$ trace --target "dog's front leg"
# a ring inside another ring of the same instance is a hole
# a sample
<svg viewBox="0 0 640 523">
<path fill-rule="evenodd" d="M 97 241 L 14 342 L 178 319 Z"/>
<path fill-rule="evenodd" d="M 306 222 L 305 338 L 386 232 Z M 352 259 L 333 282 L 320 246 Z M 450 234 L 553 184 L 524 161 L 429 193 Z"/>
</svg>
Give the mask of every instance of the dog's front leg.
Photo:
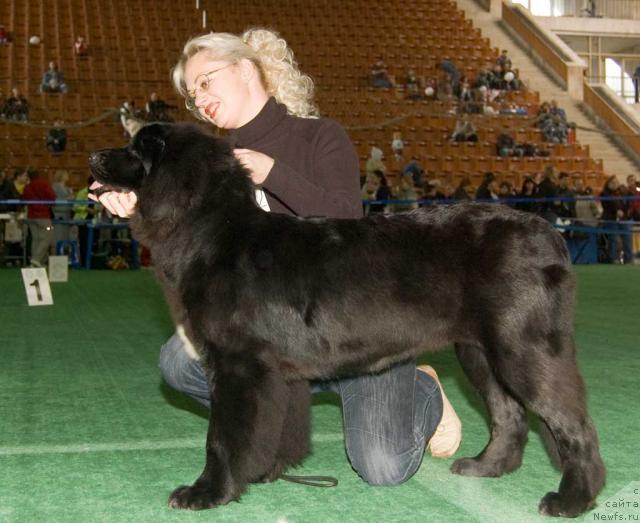
<svg viewBox="0 0 640 523">
<path fill-rule="evenodd" d="M 272 354 L 265 350 L 253 347 L 228 353 L 209 345 L 204 352 L 208 355 L 206 365 L 211 393 L 211 406 L 206 447 L 206 464 L 203 472 L 192 486 L 181 486 L 170 495 L 169 505 L 174 508 L 203 509 L 225 504 L 240 497 L 250 482 L 258 481 L 274 469 L 287 407 L 289 402 L 287 396 L 289 389 Z"/>
</svg>

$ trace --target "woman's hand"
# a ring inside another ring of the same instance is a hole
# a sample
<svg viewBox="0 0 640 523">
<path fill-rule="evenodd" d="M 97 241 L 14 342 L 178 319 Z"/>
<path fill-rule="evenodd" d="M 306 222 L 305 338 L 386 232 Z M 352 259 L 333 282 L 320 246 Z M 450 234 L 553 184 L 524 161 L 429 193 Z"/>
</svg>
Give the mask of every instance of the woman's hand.
<svg viewBox="0 0 640 523">
<path fill-rule="evenodd" d="M 248 149 L 234 149 L 234 154 L 239 161 L 245 168 L 249 170 L 252 181 L 256 185 L 262 185 L 269 174 L 274 164 L 274 159 L 263 153 Z"/>
<path fill-rule="evenodd" d="M 137 200 L 137 195 L 133 192 L 122 192 L 110 191 L 102 194 L 97 198 L 91 194 L 87 195 L 89 199 L 100 202 L 111 214 L 126 218 L 130 217 L 134 213 Z M 102 187 L 102 184 L 96 181 L 89 188 L 90 191 Z"/>
</svg>

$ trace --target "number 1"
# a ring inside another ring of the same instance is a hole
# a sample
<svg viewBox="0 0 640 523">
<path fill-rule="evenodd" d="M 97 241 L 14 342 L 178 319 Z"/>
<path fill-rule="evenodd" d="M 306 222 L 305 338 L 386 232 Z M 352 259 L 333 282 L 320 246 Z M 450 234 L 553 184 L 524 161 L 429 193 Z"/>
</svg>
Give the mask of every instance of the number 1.
<svg viewBox="0 0 640 523">
<path fill-rule="evenodd" d="M 36 279 L 29 285 L 35 287 L 36 291 L 37 299 L 39 301 L 43 301 L 43 299 L 40 287 L 40 283 L 38 279 Z"/>
</svg>

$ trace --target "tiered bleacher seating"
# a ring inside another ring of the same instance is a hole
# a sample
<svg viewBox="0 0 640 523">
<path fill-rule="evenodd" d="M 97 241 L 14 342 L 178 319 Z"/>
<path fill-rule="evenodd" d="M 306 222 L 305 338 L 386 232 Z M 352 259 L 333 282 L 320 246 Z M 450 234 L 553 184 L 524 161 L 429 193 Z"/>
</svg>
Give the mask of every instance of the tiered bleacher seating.
<svg viewBox="0 0 640 523">
<path fill-rule="evenodd" d="M 498 53 L 451 0 L 407 0 L 399 10 L 397 3 L 381 0 L 349 2 L 331 0 L 307 1 L 200 0 L 201 7 L 206 10 L 209 30 L 239 32 L 250 26 L 275 27 L 292 46 L 302 69 L 316 80 L 318 104 L 323 115 L 335 118 L 348 129 L 363 165 L 372 145 L 379 145 L 390 158 L 390 144 L 393 130 L 401 130 L 407 155 L 416 155 L 427 170 L 451 184 L 466 174 L 477 181 L 487 169 L 519 185 L 523 175 L 540 171 L 548 163 L 585 179 L 589 185 L 600 186 L 603 177 L 602 162 L 591 158 L 589 149 L 578 145 L 545 145 L 531 121 L 540 103 L 538 93 L 531 91 L 510 92 L 509 101 L 528 109 L 529 115 L 473 116 L 480 138 L 476 144 L 452 144 L 448 140 L 456 120 L 449 105 L 436 101 L 405 101 L 403 89 L 373 89 L 367 85 L 371 65 L 381 56 L 392 74 L 401 78 L 410 67 L 421 77 L 434 77 L 436 63 L 449 58 L 471 79 L 487 62 L 494 62 Z M 192 120 L 170 85 L 170 71 L 187 37 L 199 33 L 202 16 L 192 0 L 68 0 L 6 0 L 0 4 L 0 19 L 12 32 L 13 44 L 0 48 L 0 88 L 6 93 L 16 84 L 31 102 L 31 123 L 61 118 L 68 122 L 83 122 L 132 98 L 141 106 L 152 91 L 179 108 L 177 118 Z M 51 171 L 64 167 L 72 172 L 71 184 L 79 187 L 87 176 L 86 157 L 91 150 L 125 143 L 121 127 L 115 115 L 90 126 L 68 129 L 69 141 L 66 152 L 53 156 L 44 148 L 45 127 L 0 124 L 0 167 L 23 167 L 27 165 Z M 495 138 L 504 126 L 511 128 L 517 141 L 533 143 L 550 150 L 550 158 L 503 159 L 495 156 Z M 58 61 L 70 87 L 67 95 L 38 94 L 38 86 L 49 59 Z M 74 56 L 72 46 L 77 35 L 84 35 L 90 46 L 90 57 L 84 60 Z M 38 47 L 27 44 L 31 34 L 41 36 L 42 42 Z"/>
</svg>

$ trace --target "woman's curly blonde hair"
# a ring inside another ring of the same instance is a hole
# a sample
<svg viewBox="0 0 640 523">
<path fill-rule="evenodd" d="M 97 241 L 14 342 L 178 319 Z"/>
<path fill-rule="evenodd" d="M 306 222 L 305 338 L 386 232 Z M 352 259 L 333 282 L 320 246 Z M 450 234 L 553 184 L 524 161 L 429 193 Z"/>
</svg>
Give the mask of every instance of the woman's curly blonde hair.
<svg viewBox="0 0 640 523">
<path fill-rule="evenodd" d="M 314 85 L 312 79 L 301 72 L 291 50 L 284 39 L 272 30 L 257 28 L 250 28 L 241 35 L 213 32 L 194 37 L 185 44 L 182 55 L 172 72 L 172 79 L 175 87 L 181 96 L 188 98 L 184 77 L 185 65 L 190 58 L 201 51 L 207 51 L 217 59 L 235 63 L 244 58 L 253 62 L 259 72 L 263 84 L 268 94 L 286 106 L 289 114 L 307 118 L 318 117 L 318 110 L 314 102 Z"/>
</svg>

